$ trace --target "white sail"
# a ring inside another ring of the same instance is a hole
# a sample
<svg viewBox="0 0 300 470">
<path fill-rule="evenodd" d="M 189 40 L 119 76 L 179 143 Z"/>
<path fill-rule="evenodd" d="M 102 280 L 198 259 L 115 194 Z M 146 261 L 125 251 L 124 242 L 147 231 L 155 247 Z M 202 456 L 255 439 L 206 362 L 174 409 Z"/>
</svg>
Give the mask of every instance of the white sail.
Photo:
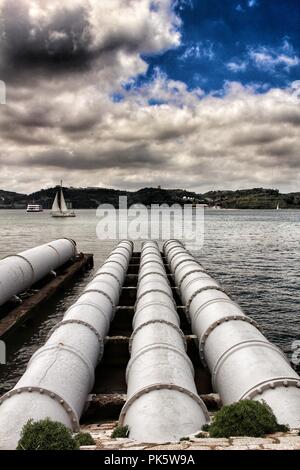
<svg viewBox="0 0 300 470">
<path fill-rule="evenodd" d="M 64 197 L 62 189 L 61 190 L 60 194 L 61 210 L 63 212 L 68 212 L 68 210 Z"/>
<path fill-rule="evenodd" d="M 59 194 L 57 191 L 52 207 L 52 212 L 60 212 L 61 210 L 59 204 Z"/>
</svg>

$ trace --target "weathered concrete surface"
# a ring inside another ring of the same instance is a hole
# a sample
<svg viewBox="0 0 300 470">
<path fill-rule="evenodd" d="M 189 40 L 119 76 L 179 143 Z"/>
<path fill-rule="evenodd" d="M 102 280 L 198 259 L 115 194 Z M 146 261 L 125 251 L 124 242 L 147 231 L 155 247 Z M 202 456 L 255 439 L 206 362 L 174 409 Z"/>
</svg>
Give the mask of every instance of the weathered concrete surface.
<svg viewBox="0 0 300 470">
<path fill-rule="evenodd" d="M 300 450 L 300 437 L 297 431 L 291 431 L 288 433 L 278 433 L 269 435 L 265 438 L 239 437 L 224 438 L 216 439 L 216 438 L 188 436 L 183 440 L 176 444 L 146 444 L 125 438 L 113 439 L 111 437 L 112 432 L 117 424 L 116 420 L 104 423 L 81 426 L 81 430 L 85 432 L 90 432 L 97 445 L 83 447 L 82 450 L 160 450 L 164 451 L 173 450 L 251 450 Z M 207 435 L 207 433 L 202 433 L 202 435 Z"/>
</svg>

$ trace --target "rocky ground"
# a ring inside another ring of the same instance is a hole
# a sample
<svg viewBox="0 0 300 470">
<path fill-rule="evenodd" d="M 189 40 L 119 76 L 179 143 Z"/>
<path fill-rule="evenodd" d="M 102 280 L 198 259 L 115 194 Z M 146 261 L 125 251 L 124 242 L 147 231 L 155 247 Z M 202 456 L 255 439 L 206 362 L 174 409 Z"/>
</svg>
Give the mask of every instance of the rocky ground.
<svg viewBox="0 0 300 470">
<path fill-rule="evenodd" d="M 218 439 L 214 438 L 209 438 L 207 434 L 203 433 L 206 437 L 197 438 L 194 436 L 189 436 L 183 441 L 177 443 L 155 444 L 143 443 L 131 440 L 126 438 L 112 439 L 111 434 L 117 424 L 116 420 L 99 424 L 84 425 L 81 429 L 84 432 L 89 432 L 97 443 L 93 446 L 82 447 L 82 450 L 150 450 L 159 450 L 163 451 L 174 450 L 251 450 L 300 450 L 300 437 L 297 431 L 291 431 L 288 433 L 278 433 L 261 438 L 242 437 L 222 438 Z"/>
</svg>

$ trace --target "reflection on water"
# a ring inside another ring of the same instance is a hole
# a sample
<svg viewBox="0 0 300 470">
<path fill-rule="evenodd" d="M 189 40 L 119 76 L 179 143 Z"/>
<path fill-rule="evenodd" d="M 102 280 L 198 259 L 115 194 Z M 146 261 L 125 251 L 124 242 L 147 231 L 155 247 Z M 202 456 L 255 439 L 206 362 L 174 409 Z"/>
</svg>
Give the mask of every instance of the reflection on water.
<svg viewBox="0 0 300 470">
<path fill-rule="evenodd" d="M 206 210 L 205 215 L 205 241 L 201 252 L 197 251 L 197 256 L 210 274 L 218 279 L 232 297 L 244 308 L 245 312 L 253 318 L 262 326 L 267 337 L 283 349 L 286 353 L 290 354 L 292 341 L 300 338 L 300 285 L 299 270 L 300 248 L 300 211 L 262 211 L 248 210 L 240 211 Z M 97 218 L 95 210 L 78 210 L 76 219 L 52 219 L 48 212 L 33 214 L 13 210 L 0 212 L 0 258 L 5 256 L 60 237 L 69 237 L 75 239 L 80 251 L 94 253 L 95 268 L 99 267 L 117 242 L 111 241 L 99 241 L 96 235 Z M 27 363 L 34 351 L 44 343 L 50 330 L 61 318 L 66 309 L 75 301 L 93 274 L 92 270 L 79 279 L 64 292 L 49 302 L 30 324 L 20 330 L 8 343 L 8 364 L 0 367 L 0 394 L 12 387 L 24 371 Z M 140 249 L 140 243 L 136 242 L 136 250 Z"/>
</svg>

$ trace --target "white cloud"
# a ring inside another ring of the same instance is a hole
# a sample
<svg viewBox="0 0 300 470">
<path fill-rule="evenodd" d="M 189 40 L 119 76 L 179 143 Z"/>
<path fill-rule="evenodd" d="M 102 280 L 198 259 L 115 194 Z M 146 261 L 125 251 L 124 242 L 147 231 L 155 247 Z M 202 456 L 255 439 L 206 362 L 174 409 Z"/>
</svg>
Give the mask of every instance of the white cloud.
<svg viewBox="0 0 300 470">
<path fill-rule="evenodd" d="M 249 57 L 253 64 L 259 68 L 265 70 L 273 71 L 279 67 L 283 67 L 287 72 L 293 67 L 297 67 L 300 63 L 300 59 L 297 55 L 293 47 L 288 41 L 287 39 L 284 39 L 282 45 L 278 48 L 274 48 L 270 47 L 262 46 L 255 48 L 249 48 Z"/>
<path fill-rule="evenodd" d="M 226 64 L 226 65 L 229 70 L 234 73 L 243 72 L 246 70 L 247 66 L 247 62 L 233 61 L 230 62 Z"/>
<path fill-rule="evenodd" d="M 196 60 L 204 59 L 213 60 L 215 56 L 214 48 L 214 44 L 211 41 L 208 40 L 204 41 L 200 41 L 187 47 L 186 48 L 184 52 L 180 57 L 180 59 L 184 61 L 190 59 Z"/>
<path fill-rule="evenodd" d="M 278 186 L 291 189 L 296 188 L 299 183 L 299 164 L 300 84 L 296 82 L 288 89 L 274 89 L 258 95 L 254 87 L 244 87 L 239 83 L 227 83 L 222 96 L 205 96 L 201 89 L 190 91 L 185 83 L 171 80 L 157 69 L 152 81 L 137 89 L 124 90 L 121 85 L 147 71 L 147 64 L 140 56 L 145 51 L 159 52 L 165 48 L 176 47 L 180 40 L 179 21 L 172 10 L 170 1 L 162 0 L 151 8 L 152 2 L 144 0 L 105 0 L 99 1 L 67 0 L 63 4 L 65 9 L 89 4 L 87 23 L 82 23 L 82 15 L 74 14 L 72 24 L 65 23 L 60 27 L 64 18 L 57 0 L 49 1 L 44 11 L 42 0 L 8 0 L 10 5 L 30 5 L 31 29 L 21 28 L 18 15 L 9 16 L 9 32 L 22 31 L 21 39 L 12 34 L 13 41 L 9 43 L 24 55 L 19 55 L 14 51 L 9 63 L 13 72 L 26 73 L 24 47 L 27 53 L 29 74 L 16 81 L 12 74 L 7 84 L 7 105 L 0 108 L 0 188 L 30 192 L 43 186 L 55 185 L 63 177 L 65 184 L 84 186 L 106 186 L 136 188 L 147 185 L 175 187 L 186 186 L 199 191 L 219 187 L 227 188 L 273 184 L 272 174 L 278 168 Z M 50 53 L 71 51 L 80 46 L 85 60 L 80 62 L 81 67 L 58 70 L 37 38 L 51 40 L 55 47 Z M 30 46 L 33 42 L 42 59 L 37 68 L 33 68 Z M 123 100 L 114 103 L 109 96 L 115 92 L 123 93 Z M 281 54 L 292 56 L 288 41 L 282 45 Z M 78 25 L 78 41 L 69 41 L 74 35 L 74 24 Z M 35 40 L 28 41 L 28 31 Z M 15 58 L 23 58 L 20 64 Z"/>
</svg>

